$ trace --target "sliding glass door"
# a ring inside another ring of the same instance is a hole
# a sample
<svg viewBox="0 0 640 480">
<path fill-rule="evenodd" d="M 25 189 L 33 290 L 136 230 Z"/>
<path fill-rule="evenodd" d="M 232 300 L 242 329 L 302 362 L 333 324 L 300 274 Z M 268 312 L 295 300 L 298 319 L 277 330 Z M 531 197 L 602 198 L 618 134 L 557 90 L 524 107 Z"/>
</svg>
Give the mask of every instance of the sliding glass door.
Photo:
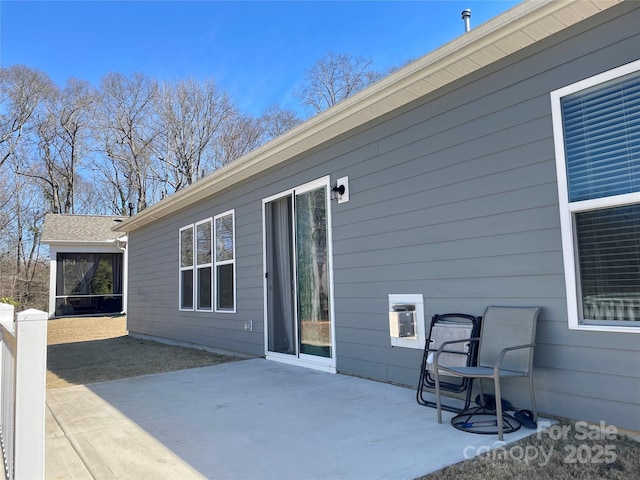
<svg viewBox="0 0 640 480">
<path fill-rule="evenodd" d="M 313 183 L 264 201 L 265 249 L 266 338 L 268 357 L 296 363 L 306 363 L 321 368 L 335 368 L 334 353 L 331 296 L 328 214 L 328 180 Z"/>
</svg>

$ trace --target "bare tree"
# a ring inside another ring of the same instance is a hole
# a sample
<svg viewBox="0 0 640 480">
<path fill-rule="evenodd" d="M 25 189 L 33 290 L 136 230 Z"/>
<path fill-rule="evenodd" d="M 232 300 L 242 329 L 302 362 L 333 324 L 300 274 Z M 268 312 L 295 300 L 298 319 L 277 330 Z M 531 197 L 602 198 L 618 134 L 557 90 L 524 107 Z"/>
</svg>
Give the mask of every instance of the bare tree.
<svg viewBox="0 0 640 480">
<path fill-rule="evenodd" d="M 354 57 L 348 54 L 338 54 L 331 52 L 315 63 L 305 74 L 304 85 L 295 93 L 301 100 L 303 104 L 311 108 L 315 114 L 322 112 L 339 102 L 349 97 L 380 79 L 384 75 L 371 69 L 372 61 L 361 57 Z"/>
<path fill-rule="evenodd" d="M 222 167 L 248 153 L 259 146 L 262 142 L 263 132 L 260 121 L 252 117 L 243 114 L 239 112 L 235 112 L 235 114 L 225 122 L 221 132 L 217 135 L 215 143 L 215 162 L 212 167 L 215 169 Z"/>
<path fill-rule="evenodd" d="M 58 102 L 53 108 L 61 140 L 61 146 L 60 155 L 65 173 L 66 185 L 68 193 L 64 206 L 64 212 L 76 213 L 76 199 L 78 180 L 78 168 L 88 151 L 88 133 L 91 123 L 91 113 L 96 99 L 95 92 L 91 87 L 88 82 L 71 78 L 62 92 Z"/>
<path fill-rule="evenodd" d="M 21 65 L 16 65 L 6 68 L 0 68 L 0 167 L 4 164 L 14 151 L 18 142 L 23 134 L 23 130 L 38 106 L 49 94 L 54 85 L 46 74 L 37 70 Z"/>
<path fill-rule="evenodd" d="M 45 197 L 50 205 L 50 210 L 54 213 L 76 213 L 75 202 L 79 175 L 78 168 L 88 150 L 88 132 L 90 124 L 90 110 L 95 97 L 91 88 L 87 82 L 71 79 L 62 91 L 52 90 L 32 116 L 32 142 L 37 145 L 37 154 L 23 156 L 17 163 L 18 167 L 17 173 L 34 179 L 42 186 Z"/>
<path fill-rule="evenodd" d="M 125 216 L 129 214 L 128 204 L 129 202 L 129 193 L 127 187 L 127 180 L 124 175 L 115 165 L 109 162 L 96 162 L 94 166 L 95 170 L 94 183 L 97 195 L 101 198 L 100 204 L 104 206 L 104 213 L 115 215 L 121 215 Z"/>
<path fill-rule="evenodd" d="M 47 272 L 40 250 L 40 237 L 42 221 L 45 210 L 40 187 L 29 178 L 16 175 L 16 171 L 33 153 L 34 116 L 54 91 L 55 87 L 47 75 L 37 70 L 20 65 L 0 69 L 0 166 L 4 167 L 0 176 L 0 224 L 2 231 L 0 238 L 0 293 L 17 303 L 20 308 L 31 307 L 43 308 L 48 286 L 42 283 L 43 274 Z"/>
<path fill-rule="evenodd" d="M 33 116 L 34 136 L 33 142 L 36 146 L 36 152 L 32 154 L 22 154 L 16 162 L 16 173 L 23 176 L 32 178 L 40 183 L 53 213 L 68 213 L 67 206 L 71 204 L 72 189 L 67 187 L 72 180 L 68 179 L 68 174 L 65 170 L 61 156 L 61 145 L 57 123 L 54 110 L 57 99 L 49 99 L 49 108 L 44 108 Z"/>
<path fill-rule="evenodd" d="M 152 176 L 152 162 L 153 146 L 159 134 L 154 108 L 158 87 L 156 81 L 138 73 L 128 77 L 118 73 L 110 73 L 102 79 L 98 106 L 96 110 L 94 128 L 103 152 L 111 162 L 109 174 L 113 180 L 118 175 L 126 181 L 126 200 L 121 206 L 121 211 L 124 215 L 128 208 L 128 203 L 134 203 L 136 211 L 141 211 L 148 205 L 147 194 Z"/>
<path fill-rule="evenodd" d="M 196 181 L 204 166 L 207 150 L 211 148 L 212 140 L 216 134 L 234 113 L 233 105 L 226 94 L 217 87 L 213 80 L 198 82 L 192 79 L 187 79 L 175 83 L 162 85 L 158 99 L 158 117 L 163 134 L 156 143 L 156 153 L 165 172 L 156 175 L 161 179 L 164 178 L 165 187 L 163 191 L 163 196 L 181 189 Z M 167 186 L 171 186 L 172 191 L 168 191 Z"/>
<path fill-rule="evenodd" d="M 270 140 L 286 132 L 304 121 L 292 110 L 284 109 L 277 105 L 272 105 L 268 107 L 260 118 L 260 120 L 265 136 L 265 140 Z"/>
<path fill-rule="evenodd" d="M 5 228 L 9 223 L 11 219 L 11 210 L 9 206 L 12 197 L 11 193 L 11 188 L 9 184 L 10 179 L 8 175 L 0 175 L 0 231 L 4 231 Z M 0 243 L 0 250 L 2 247 Z"/>
<path fill-rule="evenodd" d="M 14 176 L 11 183 L 12 195 L 7 206 L 12 211 L 9 220 L 3 229 L 3 233 L 0 243 L 0 278 L 1 282 L 0 289 L 4 295 L 17 302 L 20 308 L 33 307 L 44 308 L 46 304 L 48 282 L 43 284 L 43 273 L 46 273 L 45 262 L 40 253 L 41 230 L 46 207 L 43 203 L 39 187 L 27 177 Z"/>
</svg>

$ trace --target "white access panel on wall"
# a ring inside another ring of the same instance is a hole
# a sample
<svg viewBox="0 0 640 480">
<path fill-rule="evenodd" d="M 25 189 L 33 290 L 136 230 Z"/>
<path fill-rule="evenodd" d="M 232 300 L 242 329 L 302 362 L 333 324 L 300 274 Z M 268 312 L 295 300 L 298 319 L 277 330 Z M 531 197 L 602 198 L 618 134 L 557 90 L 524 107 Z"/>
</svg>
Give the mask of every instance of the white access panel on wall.
<svg viewBox="0 0 640 480">
<path fill-rule="evenodd" d="M 420 349 L 424 348 L 425 339 L 424 302 L 422 294 L 389 294 L 389 320 L 391 345 L 397 347 L 413 348 Z"/>
</svg>

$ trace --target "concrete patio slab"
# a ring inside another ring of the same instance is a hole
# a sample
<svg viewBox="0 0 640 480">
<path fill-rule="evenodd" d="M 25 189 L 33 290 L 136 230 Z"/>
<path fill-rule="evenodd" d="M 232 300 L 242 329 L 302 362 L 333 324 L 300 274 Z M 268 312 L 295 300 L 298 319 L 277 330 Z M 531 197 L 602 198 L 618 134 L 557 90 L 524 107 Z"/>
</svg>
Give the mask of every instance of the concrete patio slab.
<svg viewBox="0 0 640 480">
<path fill-rule="evenodd" d="M 448 422 L 453 415 L 445 411 L 444 424 L 437 424 L 435 410 L 417 404 L 414 390 L 355 377 L 334 375 L 259 359 L 252 359 L 207 367 L 109 382 L 49 390 L 46 396 L 50 414 L 47 419 L 46 479 L 183 479 L 200 478 L 223 479 L 412 479 L 462 460 L 496 445 L 497 436 L 468 434 L 454 429 Z M 524 428 L 505 437 L 506 442 L 512 442 L 535 432 Z"/>
</svg>

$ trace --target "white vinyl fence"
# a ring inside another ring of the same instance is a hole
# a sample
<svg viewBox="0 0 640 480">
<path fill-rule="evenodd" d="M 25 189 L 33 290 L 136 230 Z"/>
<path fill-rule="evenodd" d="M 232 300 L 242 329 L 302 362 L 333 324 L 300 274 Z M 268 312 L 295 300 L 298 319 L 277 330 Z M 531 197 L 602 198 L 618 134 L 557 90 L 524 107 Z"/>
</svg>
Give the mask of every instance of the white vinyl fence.
<svg viewBox="0 0 640 480">
<path fill-rule="evenodd" d="M 47 313 L 32 309 L 14 314 L 13 306 L 0 303 L 0 438 L 2 445 L 5 475 L 7 480 L 44 479 L 46 366 L 47 336 Z"/>
</svg>

